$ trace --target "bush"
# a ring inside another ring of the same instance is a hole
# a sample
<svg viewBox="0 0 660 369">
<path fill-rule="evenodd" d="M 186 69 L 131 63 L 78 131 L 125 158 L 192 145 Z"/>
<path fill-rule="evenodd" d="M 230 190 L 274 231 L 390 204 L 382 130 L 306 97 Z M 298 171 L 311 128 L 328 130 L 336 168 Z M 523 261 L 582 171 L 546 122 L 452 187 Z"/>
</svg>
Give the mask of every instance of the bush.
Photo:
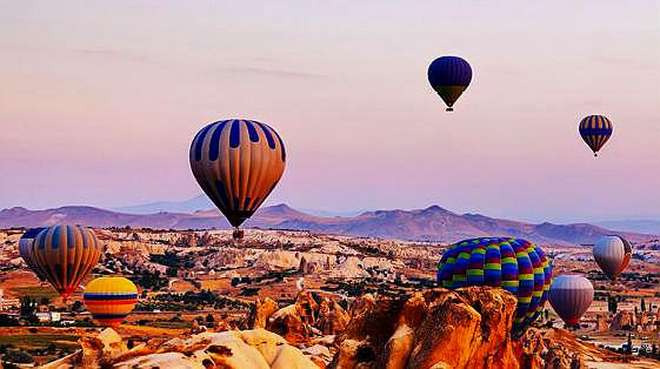
<svg viewBox="0 0 660 369">
<path fill-rule="evenodd" d="M 24 351 L 18 350 L 13 350 L 8 352 L 3 356 L 3 360 L 14 363 L 24 364 L 33 363 L 34 361 L 33 356 L 28 353 Z"/>
<path fill-rule="evenodd" d="M 18 326 L 19 324 L 18 320 L 6 314 L 0 314 L 0 326 L 6 327 L 9 326 Z"/>
</svg>

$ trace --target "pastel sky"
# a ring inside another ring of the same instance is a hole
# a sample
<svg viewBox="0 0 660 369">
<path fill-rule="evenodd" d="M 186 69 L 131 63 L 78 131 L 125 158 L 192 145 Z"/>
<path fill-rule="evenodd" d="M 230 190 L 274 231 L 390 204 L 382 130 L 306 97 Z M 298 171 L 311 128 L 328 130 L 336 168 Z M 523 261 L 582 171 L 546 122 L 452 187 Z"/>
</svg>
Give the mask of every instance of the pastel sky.
<svg viewBox="0 0 660 369">
<path fill-rule="evenodd" d="M 265 121 L 280 131 L 289 152 L 286 172 L 271 200 L 298 207 L 336 211 L 384 208 L 414 208 L 437 204 L 455 211 L 530 220 L 572 221 L 629 217 L 660 217 L 660 1 L 555 1 L 550 5 L 527 1 L 175 1 L 0 1 L 0 207 L 23 206 L 36 209 L 77 203 L 111 207 L 161 200 L 183 200 L 201 193 L 190 173 L 187 153 L 193 134 L 207 122 L 236 117 Z M 436 56 L 461 55 L 473 65 L 473 82 L 450 115 L 426 81 L 426 67 Z M 613 137 L 596 160 L 577 134 L 578 120 L 591 113 L 606 114 L 616 126 Z"/>
</svg>

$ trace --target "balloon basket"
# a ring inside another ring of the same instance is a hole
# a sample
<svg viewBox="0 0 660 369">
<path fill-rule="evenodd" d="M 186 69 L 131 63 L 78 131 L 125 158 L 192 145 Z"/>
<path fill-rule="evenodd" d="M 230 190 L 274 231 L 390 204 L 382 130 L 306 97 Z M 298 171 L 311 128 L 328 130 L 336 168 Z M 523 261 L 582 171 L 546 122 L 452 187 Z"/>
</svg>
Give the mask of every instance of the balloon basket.
<svg viewBox="0 0 660 369">
<path fill-rule="evenodd" d="M 243 239 L 244 235 L 244 231 L 242 229 L 236 228 L 235 228 L 232 234 L 233 240 L 239 242 Z"/>
</svg>

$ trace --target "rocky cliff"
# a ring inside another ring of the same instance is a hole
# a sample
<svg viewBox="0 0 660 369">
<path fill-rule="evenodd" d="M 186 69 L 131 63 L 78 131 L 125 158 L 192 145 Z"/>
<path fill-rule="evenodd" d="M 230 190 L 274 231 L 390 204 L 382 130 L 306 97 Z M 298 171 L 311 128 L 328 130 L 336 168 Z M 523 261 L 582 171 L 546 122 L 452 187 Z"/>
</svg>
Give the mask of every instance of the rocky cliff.
<svg viewBox="0 0 660 369">
<path fill-rule="evenodd" d="M 586 369 L 586 363 L 623 361 L 623 357 L 579 340 L 570 332 L 558 329 L 531 328 L 519 339 L 512 338 L 510 334 L 516 302 L 514 296 L 504 290 L 485 287 L 471 287 L 452 291 L 440 288 L 421 291 L 396 298 L 366 295 L 355 300 L 347 311 L 330 298 L 301 292 L 294 304 L 280 308 L 273 300 L 266 299 L 255 304 L 246 324 L 254 329 L 240 331 L 206 332 L 179 337 L 166 341 L 152 340 L 129 349 L 114 331 L 107 329 L 97 335 L 83 337 L 81 341 L 82 351 L 46 367 L 52 369 L 78 368 L 157 369 L 181 368 L 270 369 L 468 369 Z"/>
</svg>

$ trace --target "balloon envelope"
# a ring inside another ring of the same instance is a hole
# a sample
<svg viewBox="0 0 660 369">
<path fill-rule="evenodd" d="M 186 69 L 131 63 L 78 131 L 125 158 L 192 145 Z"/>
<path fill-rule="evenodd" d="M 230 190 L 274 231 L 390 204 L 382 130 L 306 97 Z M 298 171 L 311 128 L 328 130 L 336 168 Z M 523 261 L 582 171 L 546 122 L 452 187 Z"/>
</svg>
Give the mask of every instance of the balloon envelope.
<svg viewBox="0 0 660 369">
<path fill-rule="evenodd" d="M 208 125 L 198 132 L 191 145 L 189 158 L 193 174 L 202 189 L 234 227 L 238 227 L 253 214 L 265 200 L 282 176 L 285 166 L 286 155 L 283 141 L 275 130 L 267 125 L 256 121 L 234 119 L 216 122 Z"/>
<path fill-rule="evenodd" d="M 98 322 L 105 326 L 116 327 L 132 312 L 137 301 L 138 292 L 136 286 L 129 280 L 123 277 L 101 277 L 93 280 L 86 286 L 83 296 L 84 302 L 87 309 Z"/>
<path fill-rule="evenodd" d="M 498 237 L 500 238 L 478 238 L 461 241 L 449 247 L 443 254 L 438 267 L 437 278 L 443 287 L 453 289 L 472 285 L 500 287 L 514 294 L 518 299 L 513 331 L 522 331 L 539 316 L 546 301 L 552 275 L 552 267 L 549 259 L 540 247 L 523 239 Z"/>
<path fill-rule="evenodd" d="M 590 281 L 586 278 L 580 275 L 561 275 L 553 279 L 549 294 L 549 301 L 553 308 L 562 319 L 569 325 L 577 325 L 583 314 L 587 311 L 593 300 L 594 294 L 594 288 Z"/>
<path fill-rule="evenodd" d="M 430 65 L 427 73 L 429 82 L 448 107 L 447 111 L 451 111 L 454 104 L 471 82 L 472 76 L 472 69 L 467 61 L 457 56 L 443 56 L 434 60 Z"/>
<path fill-rule="evenodd" d="M 582 138 L 596 156 L 598 152 L 609 139 L 613 132 L 613 126 L 609 119 L 601 115 L 591 115 L 583 118 L 579 125 L 579 132 Z"/>
<path fill-rule="evenodd" d="M 49 282 L 65 300 L 71 295 L 98 262 L 102 252 L 101 246 L 94 232 L 84 227 L 76 225 L 56 225 L 40 232 L 34 241 L 32 248 L 35 265 L 35 272 L 43 274 Z"/>
<path fill-rule="evenodd" d="M 602 270 L 610 279 L 615 280 L 619 275 L 630 263 L 632 252 L 632 248 L 630 243 L 622 237 L 614 235 L 609 235 L 601 238 L 597 241 L 592 250 L 594 258 L 597 263 Z"/>
<path fill-rule="evenodd" d="M 25 262 L 28 267 L 34 272 L 41 281 L 45 281 L 46 277 L 36 266 L 32 247 L 35 239 L 38 234 L 42 231 L 48 228 L 45 227 L 35 228 L 29 229 L 25 232 L 19 240 L 19 253 L 22 258 Z"/>
</svg>

